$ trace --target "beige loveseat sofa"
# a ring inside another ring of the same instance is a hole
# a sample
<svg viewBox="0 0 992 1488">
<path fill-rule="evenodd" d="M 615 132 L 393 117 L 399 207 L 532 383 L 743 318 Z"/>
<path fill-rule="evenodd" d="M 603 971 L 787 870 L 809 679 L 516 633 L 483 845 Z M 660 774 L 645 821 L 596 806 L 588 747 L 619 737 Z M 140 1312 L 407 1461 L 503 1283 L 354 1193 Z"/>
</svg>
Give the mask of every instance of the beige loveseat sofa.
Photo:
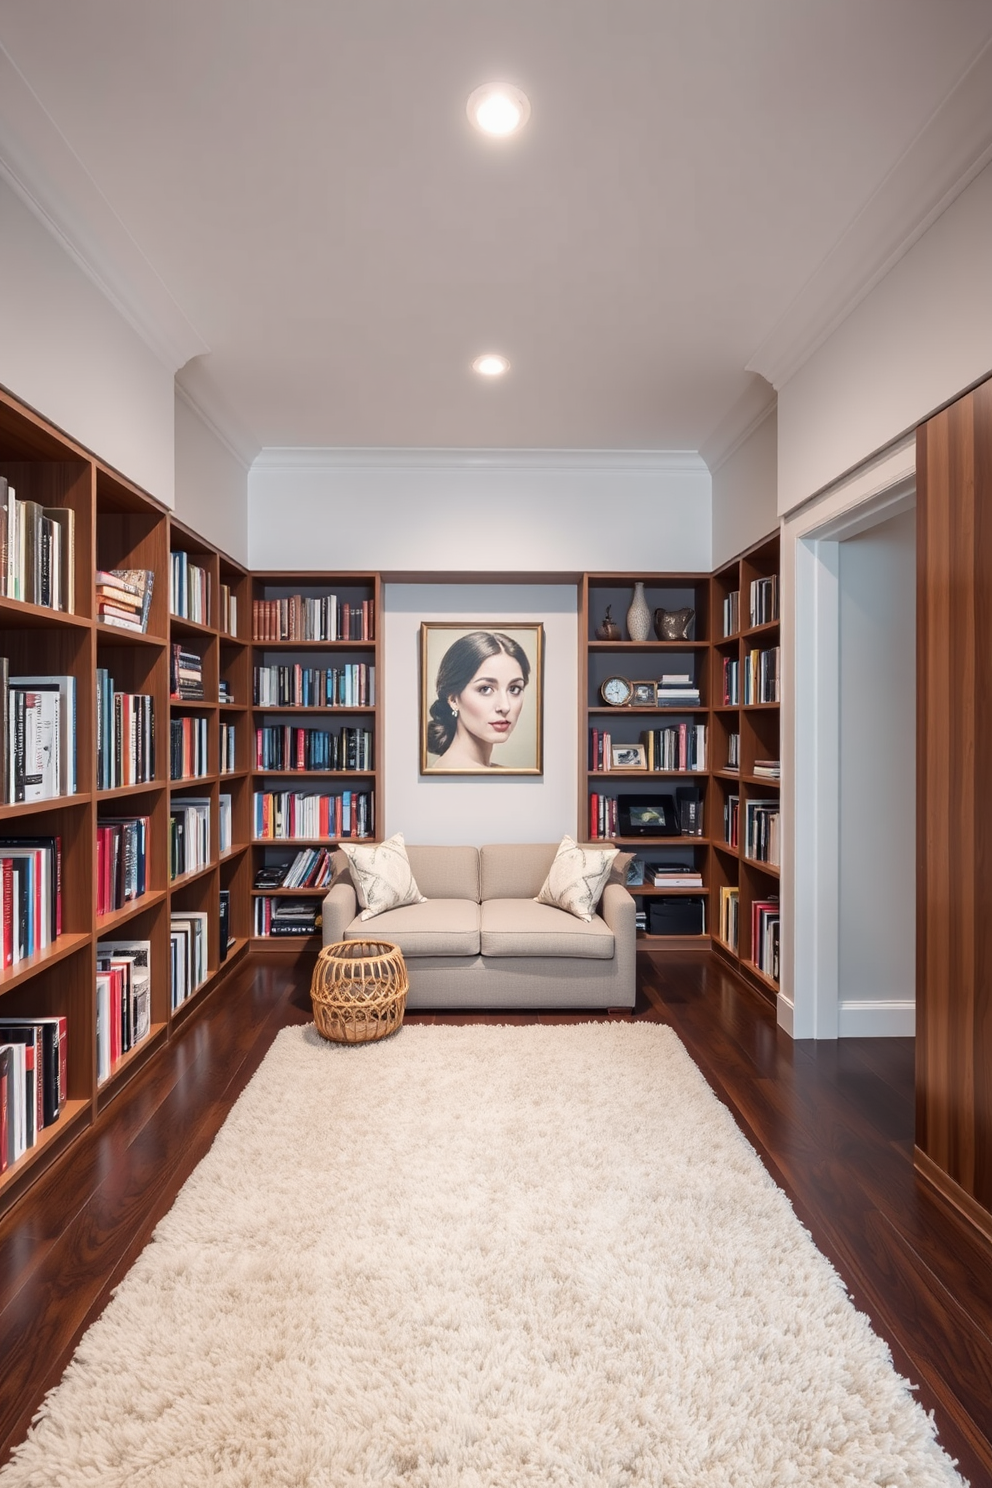
<svg viewBox="0 0 992 1488">
<path fill-rule="evenodd" d="M 390 910 L 364 921 L 360 918 L 355 891 L 344 860 L 323 903 L 323 944 L 350 939 L 382 938 L 398 945 L 404 954 L 410 981 L 408 1008 L 586 1008 L 633 1007 L 635 999 L 635 905 L 621 882 L 607 882 L 597 914 L 587 923 L 556 907 L 536 902 L 559 844 L 468 846 L 406 846 L 415 879 L 427 902 Z"/>
</svg>

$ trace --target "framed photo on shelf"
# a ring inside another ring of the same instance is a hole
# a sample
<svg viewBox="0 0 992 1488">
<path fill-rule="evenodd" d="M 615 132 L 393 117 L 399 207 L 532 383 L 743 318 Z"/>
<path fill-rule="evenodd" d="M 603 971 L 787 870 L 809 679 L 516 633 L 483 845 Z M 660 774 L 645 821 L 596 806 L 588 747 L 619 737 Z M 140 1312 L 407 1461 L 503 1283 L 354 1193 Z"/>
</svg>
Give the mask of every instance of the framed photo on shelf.
<svg viewBox="0 0 992 1488">
<path fill-rule="evenodd" d="M 646 770 L 647 766 L 645 746 L 638 744 L 616 744 L 611 746 L 611 770 Z"/>
<path fill-rule="evenodd" d="M 420 624 L 420 772 L 432 775 L 541 775 L 543 771 L 543 657 L 544 627 L 540 622 L 432 621 Z"/>
<path fill-rule="evenodd" d="M 626 876 L 626 887 L 638 887 L 644 885 L 645 873 L 645 865 L 642 859 L 633 858 L 628 866 Z"/>
<path fill-rule="evenodd" d="M 633 693 L 631 700 L 631 706 L 646 706 L 653 707 L 657 705 L 657 682 L 652 680 L 632 681 Z"/>
</svg>

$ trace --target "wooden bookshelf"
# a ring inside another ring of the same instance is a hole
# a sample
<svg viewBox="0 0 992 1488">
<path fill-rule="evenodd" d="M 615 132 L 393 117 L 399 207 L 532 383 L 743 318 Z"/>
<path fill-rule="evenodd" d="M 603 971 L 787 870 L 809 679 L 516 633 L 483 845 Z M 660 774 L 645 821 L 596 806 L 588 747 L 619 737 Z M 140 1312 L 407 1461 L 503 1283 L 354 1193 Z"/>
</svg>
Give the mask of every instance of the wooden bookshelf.
<svg viewBox="0 0 992 1488">
<path fill-rule="evenodd" d="M 364 838 L 369 841 L 377 837 L 383 798 L 381 583 L 379 574 L 354 572 L 271 571 L 252 574 L 249 623 L 252 627 L 251 663 L 250 774 L 250 943 L 255 952 L 294 954 L 320 948 L 320 925 L 312 935 L 264 935 L 256 918 L 262 900 L 319 902 L 327 889 L 255 889 L 256 874 L 262 867 L 289 866 L 301 849 L 330 847 L 345 838 L 332 832 L 323 837 L 301 832 L 293 836 L 269 837 L 256 832 L 255 800 L 258 793 L 298 793 L 335 797 L 358 794 L 371 798 Z M 366 730 L 371 737 L 371 760 L 367 768 L 296 768 L 295 758 L 272 757 L 265 764 L 256 742 L 257 732 L 269 728 L 326 732 L 339 736 L 344 728 Z M 334 702 L 275 701 L 263 704 L 256 678 L 259 668 L 321 672 L 365 669 L 364 694 L 355 698 L 353 687 Z M 272 619 L 256 616 L 256 605 L 288 604 L 298 596 L 305 601 L 335 601 L 337 622 L 330 621 L 322 639 L 304 639 L 303 617 L 291 621 L 291 634 L 285 638 Z M 349 841 L 357 836 L 354 829 L 346 835 Z M 337 638 L 347 627 L 349 638 Z M 344 607 L 350 612 L 346 628 Z"/>
<path fill-rule="evenodd" d="M 779 803 L 780 779 L 754 773 L 756 760 L 780 760 L 778 691 L 766 698 L 760 689 L 748 691 L 745 675 L 751 653 L 775 653 L 779 644 L 777 581 L 779 562 L 779 537 L 774 533 L 714 573 L 711 592 L 711 723 L 709 831 L 712 839 L 708 869 L 713 944 L 749 982 L 767 996 L 777 995 L 777 982 L 772 966 L 762 966 L 763 948 L 752 944 L 752 907 L 757 903 L 769 903 L 779 897 L 779 866 L 748 854 L 745 838 L 748 805 L 764 801 Z M 751 621 L 751 584 L 775 580 L 774 617 Z M 721 903 L 724 889 L 738 891 L 738 939 L 735 947 L 721 935 Z M 727 815 L 735 799 L 739 803 L 738 844 L 729 843 Z M 732 594 L 739 596 L 735 625 L 727 612 Z M 736 695 L 729 688 L 731 667 L 736 667 Z M 736 766 L 731 760 L 732 741 L 737 738 Z"/>
<path fill-rule="evenodd" d="M 580 580 L 579 625 L 579 709 L 577 834 L 581 840 L 607 839 L 645 863 L 684 863 L 703 873 L 703 887 L 664 889 L 651 884 L 630 886 L 639 912 L 647 919 L 660 901 L 702 900 L 704 908 L 702 933 L 653 935 L 649 929 L 639 930 L 639 938 L 678 949 L 709 946 L 709 912 L 706 880 L 709 780 L 705 759 L 701 769 L 659 768 L 613 768 L 612 748 L 642 746 L 647 731 L 701 727 L 709 737 L 710 577 L 704 574 L 648 573 L 587 573 Z M 702 816 L 701 834 L 646 838 L 609 829 L 609 820 L 593 820 L 594 797 L 612 803 L 629 794 L 672 797 L 680 787 L 695 787 L 699 793 Z M 602 686 L 610 677 L 620 677 L 631 683 L 658 683 L 664 673 L 690 676 L 700 698 L 674 706 L 638 702 L 636 691 L 629 702 L 612 706 L 602 698 Z M 649 640 L 630 640 L 625 618 L 636 581 L 642 581 L 649 611 L 690 609 L 695 611 L 685 639 L 658 640 L 653 623 Z M 595 632 L 603 623 L 608 606 L 620 639 L 598 639 Z M 597 736 L 608 733 L 610 753 L 605 754 Z"/>
<path fill-rule="evenodd" d="M 215 990 L 248 947 L 248 646 L 244 637 L 221 636 L 216 625 L 177 620 L 169 614 L 169 550 L 186 544 L 216 576 L 239 588 L 249 606 L 247 571 L 173 519 L 166 508 L 8 394 L 0 391 L 0 471 L 19 497 L 74 512 L 71 612 L 0 595 L 0 651 L 14 675 L 72 676 L 75 680 L 76 793 L 39 801 L 0 804 L 0 835 L 7 838 L 60 838 L 62 931 L 49 946 L 0 970 L 0 1018 L 66 1017 L 68 1043 L 68 1098 L 58 1120 L 40 1130 L 37 1141 L 0 1175 L 0 1212 L 7 1209 L 50 1163 L 66 1154 L 133 1076 L 162 1048 L 190 1007 L 171 1010 L 169 925 L 172 910 L 195 907 L 207 911 L 211 934 L 207 976 L 193 1003 Z M 107 1079 L 97 1083 L 96 943 L 109 939 L 149 941 L 151 982 L 150 1031 L 115 1062 Z M 95 681 L 97 668 L 106 669 L 118 692 L 150 696 L 155 722 L 155 771 L 148 780 L 101 790 L 96 769 L 98 719 Z M 200 710 L 208 717 L 209 770 L 201 781 L 169 780 L 168 721 L 173 710 L 187 707 L 169 700 L 169 658 L 172 641 L 191 635 L 204 652 L 209 690 Z M 217 850 L 216 821 L 212 821 L 211 862 L 194 880 L 170 883 L 168 847 L 169 802 L 184 790 L 191 794 L 231 791 L 237 841 L 222 861 Z M 96 916 L 96 829 L 107 819 L 148 817 L 147 892 L 109 912 Z M 97 619 L 95 572 L 112 569 L 144 569 L 155 575 L 146 631 L 131 631 Z M 217 670 L 221 662 L 233 673 L 243 708 L 224 710 L 239 730 L 240 777 L 218 774 Z M 218 933 L 218 890 L 231 886 L 233 947 L 222 961 Z"/>
</svg>

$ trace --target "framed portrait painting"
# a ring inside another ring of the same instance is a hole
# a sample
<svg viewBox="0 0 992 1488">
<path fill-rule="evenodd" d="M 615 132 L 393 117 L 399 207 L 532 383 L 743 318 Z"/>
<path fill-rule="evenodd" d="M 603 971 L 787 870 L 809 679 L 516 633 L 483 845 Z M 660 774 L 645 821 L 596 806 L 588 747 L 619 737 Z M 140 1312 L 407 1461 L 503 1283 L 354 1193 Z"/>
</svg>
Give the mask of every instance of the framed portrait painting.
<svg viewBox="0 0 992 1488">
<path fill-rule="evenodd" d="M 543 658 L 544 626 L 538 622 L 429 622 L 421 624 L 420 770 L 427 775 L 539 775 L 543 773 Z"/>
</svg>

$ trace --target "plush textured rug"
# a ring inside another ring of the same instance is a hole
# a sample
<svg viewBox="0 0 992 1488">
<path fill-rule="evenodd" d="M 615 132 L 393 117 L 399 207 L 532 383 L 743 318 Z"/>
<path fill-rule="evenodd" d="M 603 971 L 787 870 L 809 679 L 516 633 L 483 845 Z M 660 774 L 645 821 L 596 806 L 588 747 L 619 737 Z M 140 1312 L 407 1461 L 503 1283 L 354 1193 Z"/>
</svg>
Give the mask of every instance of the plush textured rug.
<svg viewBox="0 0 992 1488">
<path fill-rule="evenodd" d="M 0 1476 L 0 1488 L 191 1488 L 195 1485 L 445 1488 L 866 1488 L 924 1488 L 961 1483 L 879 1340 L 672 1033 L 658 1026 L 615 1023 L 551 1027 L 407 1027 L 382 1044 L 349 1049 L 324 1044 L 310 1027 L 282 1032 L 209 1152 L 77 1353 L 23 1447 Z"/>
</svg>

